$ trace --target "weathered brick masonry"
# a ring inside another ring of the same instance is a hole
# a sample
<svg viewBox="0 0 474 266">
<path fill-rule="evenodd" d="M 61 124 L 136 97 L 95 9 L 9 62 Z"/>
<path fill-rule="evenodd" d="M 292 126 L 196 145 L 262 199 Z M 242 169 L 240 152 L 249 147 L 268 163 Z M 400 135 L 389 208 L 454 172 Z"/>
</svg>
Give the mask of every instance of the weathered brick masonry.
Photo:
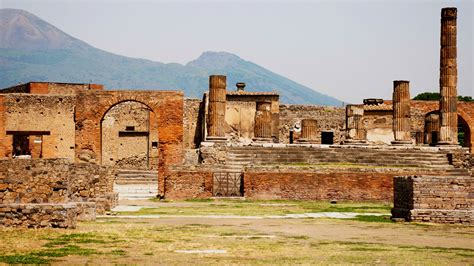
<svg viewBox="0 0 474 266">
<path fill-rule="evenodd" d="M 425 170 L 386 168 L 375 169 L 361 168 L 328 168 L 320 167 L 314 168 L 294 167 L 296 168 L 279 169 L 265 169 L 263 168 L 249 169 L 244 172 L 244 194 L 246 198 L 257 199 L 289 199 L 322 200 L 373 201 L 391 202 L 393 198 L 393 178 L 401 173 L 440 172 L 435 170 L 425 169 Z"/>
<path fill-rule="evenodd" d="M 474 220 L 474 177 L 470 176 L 402 176 L 394 178 L 394 207 L 392 210 L 392 218 L 402 218 L 409 221 L 444 223 L 457 223 L 472 224 Z"/>
<path fill-rule="evenodd" d="M 212 197 L 213 178 L 213 174 L 212 170 L 203 168 L 193 169 L 176 168 L 178 169 L 171 169 L 166 173 L 164 189 L 166 198 L 169 199 L 185 199 L 204 198 L 208 198 Z"/>
<path fill-rule="evenodd" d="M 149 107 L 155 115 L 158 128 L 158 144 L 159 154 L 158 161 L 159 183 L 164 184 L 164 173 L 166 166 L 177 165 L 182 163 L 183 157 L 183 93 L 174 91 L 82 91 L 77 95 L 76 112 L 76 147 L 75 151 L 76 155 L 76 161 L 87 161 L 96 163 L 100 163 L 101 153 L 101 120 L 110 108 L 119 103 L 129 101 L 134 101 L 142 103 Z M 160 187 L 160 194 L 164 193 Z"/>
<path fill-rule="evenodd" d="M 266 200 L 275 199 L 320 200 L 367 201 L 392 202 L 393 198 L 393 177 L 403 175 L 409 175 L 417 173 L 443 175 L 442 171 L 434 169 L 396 168 L 376 168 L 324 167 L 310 167 L 285 166 L 281 165 L 277 167 L 247 167 L 243 173 L 243 196 L 248 199 L 259 199 Z M 181 168 L 169 169 L 166 174 L 164 191 L 167 199 L 208 198 L 213 196 L 213 172 L 223 171 L 216 168 L 201 167 Z"/>
</svg>

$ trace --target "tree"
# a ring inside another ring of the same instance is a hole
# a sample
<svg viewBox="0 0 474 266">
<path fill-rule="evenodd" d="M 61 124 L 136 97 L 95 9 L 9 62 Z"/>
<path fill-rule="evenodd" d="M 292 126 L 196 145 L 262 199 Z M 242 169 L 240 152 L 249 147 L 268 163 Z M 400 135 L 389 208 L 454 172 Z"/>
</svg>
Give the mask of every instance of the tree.
<svg viewBox="0 0 474 266">
<path fill-rule="evenodd" d="M 415 100 L 434 101 L 438 101 L 440 98 L 440 94 L 438 93 L 428 92 L 424 92 L 417 95 L 412 99 Z M 469 102 L 474 102 L 474 99 L 470 96 L 458 96 L 458 101 Z"/>
</svg>

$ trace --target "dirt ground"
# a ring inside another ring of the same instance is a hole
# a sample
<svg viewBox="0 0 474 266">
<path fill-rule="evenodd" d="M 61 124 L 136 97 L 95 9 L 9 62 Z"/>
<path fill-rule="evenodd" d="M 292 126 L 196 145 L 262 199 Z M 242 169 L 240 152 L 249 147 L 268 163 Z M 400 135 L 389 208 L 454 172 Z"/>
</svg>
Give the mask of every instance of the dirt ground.
<svg viewBox="0 0 474 266">
<path fill-rule="evenodd" d="M 295 218 L 285 219 L 254 218 L 245 216 L 246 211 L 255 215 L 255 206 L 260 206 L 262 214 L 278 206 L 289 207 L 288 211 L 327 209 L 326 203 L 252 202 L 247 206 L 241 207 L 243 216 L 230 219 L 217 216 L 210 218 L 204 215 L 199 217 L 179 216 L 168 217 L 164 215 L 146 218 L 129 216 L 104 216 L 92 222 L 79 222 L 77 229 L 0 229 L 0 263 L 47 263 L 60 265 L 67 264 L 199 264 L 334 264 L 375 264 L 474 265 L 474 227 L 449 225 L 394 223 L 383 217 L 364 219 Z M 228 204 L 240 206 L 240 203 L 212 202 L 179 202 L 167 203 L 133 202 L 126 204 L 152 207 L 160 209 L 166 213 L 174 213 L 185 208 L 204 208 L 212 205 L 214 215 L 222 205 L 222 213 L 227 213 L 229 208 Z M 371 211 L 378 209 L 385 212 L 386 206 L 358 204 L 341 205 L 341 209 L 358 210 L 370 206 Z"/>
</svg>

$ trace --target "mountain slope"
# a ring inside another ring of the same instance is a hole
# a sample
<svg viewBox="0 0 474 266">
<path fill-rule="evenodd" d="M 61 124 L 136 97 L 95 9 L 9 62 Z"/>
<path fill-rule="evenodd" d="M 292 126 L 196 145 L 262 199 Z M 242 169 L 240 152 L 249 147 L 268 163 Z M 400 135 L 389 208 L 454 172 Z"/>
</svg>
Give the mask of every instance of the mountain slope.
<svg viewBox="0 0 474 266">
<path fill-rule="evenodd" d="M 234 89 L 234 84 L 239 81 L 246 82 L 249 91 L 264 91 L 272 90 L 280 92 L 282 102 L 289 103 L 332 105 L 340 105 L 340 101 L 331 97 L 319 93 L 253 63 L 242 59 L 235 55 L 222 52 L 205 52 L 197 59 L 185 65 L 177 64 L 165 64 L 148 60 L 131 58 L 110 53 L 93 47 L 69 35 L 26 11 L 11 9 L 0 9 L 0 88 L 30 81 L 54 81 L 58 82 L 99 83 L 103 84 L 110 89 L 161 89 L 170 90 L 183 89 L 187 97 L 201 97 L 203 92 L 208 89 L 208 76 L 212 74 L 223 74 L 228 76 L 228 89 Z"/>
</svg>

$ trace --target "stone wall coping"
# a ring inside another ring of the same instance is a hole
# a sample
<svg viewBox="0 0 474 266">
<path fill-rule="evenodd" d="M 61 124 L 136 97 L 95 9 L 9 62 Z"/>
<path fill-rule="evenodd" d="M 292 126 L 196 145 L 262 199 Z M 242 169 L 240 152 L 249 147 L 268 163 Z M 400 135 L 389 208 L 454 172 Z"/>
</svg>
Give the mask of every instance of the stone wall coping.
<svg viewBox="0 0 474 266">
<path fill-rule="evenodd" d="M 77 208 L 77 203 L 73 202 L 68 202 L 66 203 L 10 203 L 8 204 L 0 203 L 0 208 L 6 208 L 4 207 L 13 208 L 25 208 L 29 209 L 39 207 L 53 207 L 51 208 L 57 207 L 69 209 L 72 209 Z"/>
<path fill-rule="evenodd" d="M 379 150 L 408 150 L 430 152 L 436 152 L 443 151 L 447 152 L 452 151 L 462 151 L 466 153 L 469 153 L 468 149 L 462 148 L 461 146 L 457 147 L 449 147 L 413 146 L 401 146 L 379 145 L 337 145 L 315 144 L 294 144 L 272 143 L 253 143 L 249 144 L 228 142 L 227 145 L 229 147 L 255 147 L 278 148 L 300 148 L 298 147 L 329 149 L 331 148 L 336 149 L 356 149 Z M 200 144 L 203 146 L 212 146 L 215 144 L 212 142 L 204 142 Z"/>
<path fill-rule="evenodd" d="M 349 172 L 366 173 L 404 173 L 425 172 L 429 173 L 436 174 L 443 172 L 443 170 L 414 167 L 410 168 L 390 167 L 385 167 L 383 166 L 375 168 L 368 168 L 363 166 L 359 167 L 347 166 L 341 166 L 319 165 L 315 164 L 315 165 L 300 166 L 284 165 L 262 166 L 248 166 L 244 168 L 244 172 L 248 172 L 252 173 L 259 172 L 268 172 L 283 173 L 287 172 L 292 173 L 324 173 L 329 171 L 333 173 L 334 172 L 345 173 Z"/>
</svg>

